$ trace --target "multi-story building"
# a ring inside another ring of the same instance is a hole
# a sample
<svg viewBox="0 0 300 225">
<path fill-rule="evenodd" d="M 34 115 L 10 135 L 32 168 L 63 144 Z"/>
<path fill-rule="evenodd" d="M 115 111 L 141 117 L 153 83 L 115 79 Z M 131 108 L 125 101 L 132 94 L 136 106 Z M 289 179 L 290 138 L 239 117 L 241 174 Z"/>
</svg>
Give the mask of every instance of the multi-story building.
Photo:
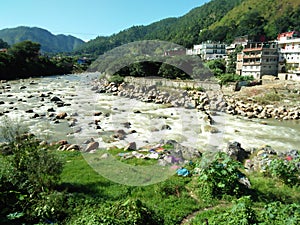
<svg viewBox="0 0 300 225">
<path fill-rule="evenodd" d="M 278 52 L 277 43 L 249 43 L 244 47 L 243 52 L 242 70 L 241 75 L 245 76 L 246 75 L 251 75 L 256 79 L 260 79 L 264 75 L 272 75 L 277 76 L 278 72 Z"/>
<path fill-rule="evenodd" d="M 279 72 L 282 73 L 290 73 L 300 75 L 300 32 L 294 31 L 290 32 L 283 33 L 278 35 L 278 39 L 279 59 Z"/>
<path fill-rule="evenodd" d="M 225 57 L 226 55 L 226 45 L 224 44 L 219 43 L 215 43 L 208 41 L 198 45 L 194 45 L 192 49 L 187 50 L 187 54 L 190 55 L 200 55 L 203 60 L 208 60 L 221 59 Z"/>
</svg>

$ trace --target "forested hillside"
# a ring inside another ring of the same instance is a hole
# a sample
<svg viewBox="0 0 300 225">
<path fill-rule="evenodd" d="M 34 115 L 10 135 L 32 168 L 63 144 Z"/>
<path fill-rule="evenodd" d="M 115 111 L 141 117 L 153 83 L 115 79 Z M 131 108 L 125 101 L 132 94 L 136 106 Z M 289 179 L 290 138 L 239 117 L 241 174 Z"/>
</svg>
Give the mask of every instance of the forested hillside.
<svg viewBox="0 0 300 225">
<path fill-rule="evenodd" d="M 10 45 L 13 45 L 20 42 L 30 40 L 28 41 L 36 42 L 41 44 L 41 51 L 50 53 L 65 52 L 70 52 L 84 43 L 82 40 L 72 36 L 60 35 L 54 35 L 47 30 L 35 27 L 28 27 L 23 26 L 15 28 L 11 28 L 0 30 L 0 38 L 2 39 Z"/>
<path fill-rule="evenodd" d="M 83 45 L 77 49 L 77 53 L 87 53 L 95 55 L 99 55 L 113 48 L 133 41 L 144 40 L 161 40 L 170 41 L 184 46 L 188 48 L 195 44 L 208 40 L 218 41 L 230 43 L 236 36 L 247 35 L 263 35 L 270 39 L 275 39 L 278 33 L 290 30 L 300 30 L 300 0 L 213 0 L 200 7 L 195 8 L 185 15 L 178 18 L 168 18 L 154 23 L 147 26 L 135 26 L 108 37 L 98 37 Z"/>
<path fill-rule="evenodd" d="M 77 52 L 82 53 L 89 53 L 97 55 L 101 54 L 113 48 L 133 41 L 144 40 L 161 40 L 170 41 L 187 47 L 191 47 L 195 43 L 199 42 L 199 37 L 200 31 L 218 21 L 226 15 L 226 13 L 245 0 L 212 0 L 212 1 L 194 9 L 184 16 L 177 18 L 168 18 L 154 23 L 147 26 L 135 26 L 108 37 L 98 37 L 77 49 Z"/>
</svg>

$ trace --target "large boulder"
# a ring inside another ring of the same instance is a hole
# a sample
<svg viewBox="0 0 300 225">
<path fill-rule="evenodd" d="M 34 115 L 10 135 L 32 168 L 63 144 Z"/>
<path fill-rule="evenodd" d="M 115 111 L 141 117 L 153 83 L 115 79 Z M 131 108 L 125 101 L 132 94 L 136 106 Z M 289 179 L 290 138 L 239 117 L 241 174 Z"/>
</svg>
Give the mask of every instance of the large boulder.
<svg viewBox="0 0 300 225">
<path fill-rule="evenodd" d="M 97 142 L 92 142 L 88 144 L 85 149 L 85 152 L 89 152 L 93 150 L 95 150 L 99 148 L 99 143 Z"/>
<path fill-rule="evenodd" d="M 242 148 L 240 143 L 238 142 L 230 142 L 229 144 L 228 142 L 227 148 L 223 151 L 227 154 L 232 158 L 236 160 L 241 162 L 250 156 L 250 152 L 249 152 Z"/>
</svg>

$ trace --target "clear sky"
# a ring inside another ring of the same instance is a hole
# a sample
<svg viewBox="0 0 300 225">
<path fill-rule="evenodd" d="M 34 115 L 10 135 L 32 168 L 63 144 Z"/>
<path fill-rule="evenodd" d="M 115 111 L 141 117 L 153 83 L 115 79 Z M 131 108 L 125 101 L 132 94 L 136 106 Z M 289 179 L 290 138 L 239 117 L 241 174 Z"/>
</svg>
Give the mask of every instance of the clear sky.
<svg viewBox="0 0 300 225">
<path fill-rule="evenodd" d="M 147 25 L 153 22 L 169 17 L 178 17 L 185 14 L 194 8 L 202 5 L 210 0 L 119 0 L 1 0 L 0 29 L 16 27 L 21 25 L 33 27 L 40 27 L 46 29 L 55 34 L 69 34 L 80 38 L 84 40 L 88 40 L 100 36 L 107 36 L 135 25 Z"/>
</svg>

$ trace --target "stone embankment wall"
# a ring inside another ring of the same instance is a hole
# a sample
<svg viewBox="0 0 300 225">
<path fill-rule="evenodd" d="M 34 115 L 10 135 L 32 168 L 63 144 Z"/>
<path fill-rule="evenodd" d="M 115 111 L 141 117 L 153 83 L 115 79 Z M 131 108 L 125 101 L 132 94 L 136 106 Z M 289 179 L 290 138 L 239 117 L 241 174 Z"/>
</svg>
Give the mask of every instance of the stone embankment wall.
<svg viewBox="0 0 300 225">
<path fill-rule="evenodd" d="M 181 89 L 188 88 L 193 89 L 202 88 L 207 91 L 216 91 L 220 90 L 220 86 L 217 82 L 211 81 L 191 80 L 171 80 L 154 77 L 140 78 L 130 77 L 126 77 L 124 82 L 127 82 L 133 85 L 146 86 L 155 86 L 153 85 L 160 86 L 174 88 L 183 88 Z"/>
</svg>

